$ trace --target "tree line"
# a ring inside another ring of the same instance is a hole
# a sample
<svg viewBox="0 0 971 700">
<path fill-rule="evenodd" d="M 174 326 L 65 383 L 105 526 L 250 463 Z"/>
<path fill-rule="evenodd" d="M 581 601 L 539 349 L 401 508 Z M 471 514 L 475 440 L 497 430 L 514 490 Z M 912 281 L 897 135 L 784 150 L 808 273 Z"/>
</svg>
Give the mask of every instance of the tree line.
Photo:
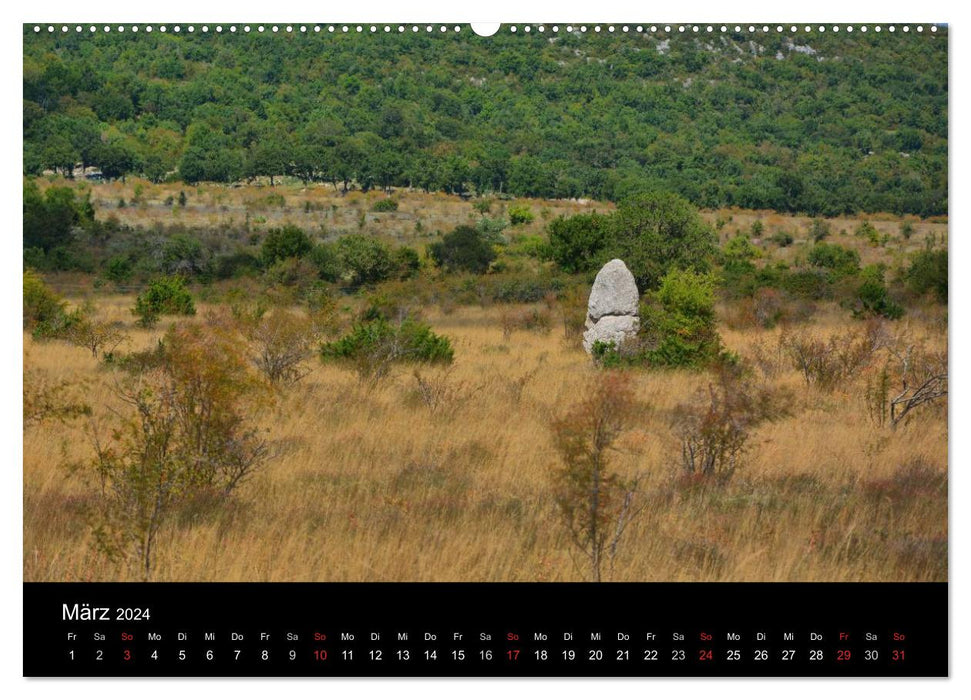
<svg viewBox="0 0 971 700">
<path fill-rule="evenodd" d="M 936 216 L 947 212 L 947 32 L 904 35 L 672 34 L 551 33 L 484 38 L 462 34 L 231 36 L 227 34 L 37 34 L 25 26 L 23 118 L 25 174 L 56 170 L 71 176 L 78 165 L 98 167 L 107 179 L 138 173 L 152 180 L 237 182 L 248 178 L 285 176 L 347 188 L 411 187 L 453 193 L 492 193 L 551 198 L 588 197 L 616 202 L 647 188 L 673 191 L 700 207 L 740 206 L 830 216 L 867 210 Z"/>
</svg>

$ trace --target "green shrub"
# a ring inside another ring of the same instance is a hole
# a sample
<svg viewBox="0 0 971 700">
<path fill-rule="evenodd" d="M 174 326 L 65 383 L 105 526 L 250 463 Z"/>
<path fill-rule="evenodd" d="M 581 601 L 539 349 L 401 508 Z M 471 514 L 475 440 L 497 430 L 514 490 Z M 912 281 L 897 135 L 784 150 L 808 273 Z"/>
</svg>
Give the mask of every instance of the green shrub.
<svg viewBox="0 0 971 700">
<path fill-rule="evenodd" d="M 33 330 L 39 325 L 55 323 L 66 315 L 66 303 L 52 290 L 46 285 L 41 277 L 31 270 L 25 270 L 23 274 L 23 328 L 27 330 Z"/>
<path fill-rule="evenodd" d="M 472 204 L 474 210 L 483 215 L 488 214 L 490 211 L 494 200 L 488 197 L 484 197 L 476 201 Z"/>
<path fill-rule="evenodd" d="M 136 298 L 136 302 L 132 312 L 138 319 L 138 324 L 149 327 L 155 324 L 161 315 L 183 315 L 190 316 L 195 314 L 195 307 L 190 293 L 185 284 L 185 280 L 179 276 L 167 276 L 152 280 L 145 291 Z"/>
<path fill-rule="evenodd" d="M 760 219 L 756 219 L 751 225 L 750 230 L 751 236 L 757 238 L 761 237 L 764 231 L 764 224 Z"/>
<path fill-rule="evenodd" d="M 297 227 L 289 224 L 279 229 L 271 229 L 264 238 L 261 249 L 261 257 L 265 266 L 269 267 L 278 261 L 292 257 L 301 258 L 310 253 L 313 248 L 313 244 L 305 232 Z"/>
<path fill-rule="evenodd" d="M 905 221 L 900 224 L 900 231 L 901 235 L 905 240 L 909 240 L 912 236 L 914 232 L 914 227 L 912 223 L 908 221 Z"/>
<path fill-rule="evenodd" d="M 510 224 L 504 219 L 499 217 L 495 218 L 486 217 L 484 216 L 476 222 L 475 227 L 485 241 L 491 245 L 505 245 L 507 242 L 503 232 Z"/>
<path fill-rule="evenodd" d="M 861 274 L 862 282 L 858 288 L 853 312 L 856 317 L 869 317 L 878 316 L 893 320 L 898 319 L 904 314 L 904 309 L 890 298 L 888 290 L 884 283 L 882 266 L 871 265 L 864 268 Z"/>
<path fill-rule="evenodd" d="M 493 247 L 481 232 L 474 227 L 462 225 L 444 236 L 441 241 L 436 242 L 429 246 L 429 253 L 436 264 L 450 271 L 462 271 L 480 274 L 486 272 L 496 256 L 496 252 Z"/>
<path fill-rule="evenodd" d="M 712 275 L 675 270 L 665 275 L 657 291 L 653 296 L 654 304 L 646 309 L 642 317 L 653 346 L 645 356 L 651 365 L 673 367 L 701 367 L 717 359 L 721 350 L 721 341 L 716 329 L 715 304 L 715 279 Z"/>
<path fill-rule="evenodd" d="M 368 322 L 356 324 L 350 333 L 337 341 L 325 344 L 321 347 L 321 356 L 324 361 L 335 361 L 353 366 L 363 380 L 372 380 L 384 377 L 395 363 L 450 364 L 453 360 L 454 353 L 449 339 L 435 334 L 426 324 L 408 317 L 399 323 L 392 323 L 380 316 Z"/>
<path fill-rule="evenodd" d="M 375 202 L 371 207 L 371 212 L 393 212 L 398 210 L 399 204 L 397 200 L 392 198 L 387 198 Z"/>
<path fill-rule="evenodd" d="M 352 234 L 340 238 L 336 244 L 336 252 L 345 276 L 349 277 L 351 283 L 355 286 L 380 282 L 390 278 L 394 271 L 395 267 L 390 247 L 380 240 L 361 234 Z"/>
<path fill-rule="evenodd" d="M 133 267 L 131 259 L 126 256 L 114 256 L 106 261 L 103 273 L 104 278 L 115 283 L 124 283 L 131 279 L 133 272 Z"/>
<path fill-rule="evenodd" d="M 608 229 L 609 217 L 597 213 L 575 215 L 569 218 L 559 217 L 548 224 L 550 250 L 553 259 L 561 269 L 569 273 L 590 272 L 606 262 L 606 250 L 610 242 Z"/>
<path fill-rule="evenodd" d="M 507 213 L 512 225 L 522 225 L 531 223 L 534 219 L 534 214 L 528 206 L 524 205 L 516 205 L 508 208 Z"/>
<path fill-rule="evenodd" d="M 935 251 L 927 250 L 916 253 L 905 275 L 906 282 L 911 291 L 921 295 L 932 291 L 940 303 L 947 304 L 948 300 L 948 251 L 944 249 Z"/>
<path fill-rule="evenodd" d="M 870 244 L 875 247 L 879 245 L 881 240 L 880 234 L 877 230 L 868 220 L 864 220 L 854 231 L 854 235 L 858 237 L 866 238 Z"/>
<path fill-rule="evenodd" d="M 317 269 L 320 279 L 330 282 L 335 282 L 339 280 L 341 276 L 341 262 L 337 251 L 334 245 L 328 244 L 322 244 L 313 247 L 307 257 L 308 261 Z"/>
<path fill-rule="evenodd" d="M 761 257 L 762 251 L 757 247 L 745 236 L 737 235 L 726 242 L 722 247 L 720 256 L 722 260 L 723 264 L 729 265 L 733 263 L 747 262 Z"/>
<path fill-rule="evenodd" d="M 778 231 L 772 235 L 771 240 L 780 247 L 788 247 L 794 242 L 794 238 L 792 234 L 786 231 Z"/>
<path fill-rule="evenodd" d="M 818 243 L 809 250 L 808 261 L 811 265 L 829 270 L 834 278 L 855 274 L 860 270 L 860 255 L 854 250 L 846 248 L 837 244 Z"/>
</svg>

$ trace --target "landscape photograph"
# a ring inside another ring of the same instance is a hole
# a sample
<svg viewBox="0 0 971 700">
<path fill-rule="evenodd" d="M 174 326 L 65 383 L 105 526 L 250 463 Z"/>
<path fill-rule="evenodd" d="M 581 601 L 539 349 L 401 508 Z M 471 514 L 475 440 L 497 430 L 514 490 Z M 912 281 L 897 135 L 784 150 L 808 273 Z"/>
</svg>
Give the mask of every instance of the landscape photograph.
<svg viewBox="0 0 971 700">
<path fill-rule="evenodd" d="M 800 26 L 503 25 L 495 36 L 479 37 L 466 25 L 23 25 L 23 581 L 274 582 L 699 582 L 948 581 L 948 30 L 936 25 Z"/>
</svg>

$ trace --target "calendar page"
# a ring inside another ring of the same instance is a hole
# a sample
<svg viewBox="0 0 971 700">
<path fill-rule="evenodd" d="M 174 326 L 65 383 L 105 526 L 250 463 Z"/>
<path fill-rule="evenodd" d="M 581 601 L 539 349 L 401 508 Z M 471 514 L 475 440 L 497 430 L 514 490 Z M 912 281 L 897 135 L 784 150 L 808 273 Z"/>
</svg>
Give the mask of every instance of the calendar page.
<svg viewBox="0 0 971 700">
<path fill-rule="evenodd" d="M 747 23 L 226 23 L 26 23 L 23 40 L 23 556 L 25 676 L 716 676 L 948 676 L 948 27 L 933 23 Z"/>
</svg>

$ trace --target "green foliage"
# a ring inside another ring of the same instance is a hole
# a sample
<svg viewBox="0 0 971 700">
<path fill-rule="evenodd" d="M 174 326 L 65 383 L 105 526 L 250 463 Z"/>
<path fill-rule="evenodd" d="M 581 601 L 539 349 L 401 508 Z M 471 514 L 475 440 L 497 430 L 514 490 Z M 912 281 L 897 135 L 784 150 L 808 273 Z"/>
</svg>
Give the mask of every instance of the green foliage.
<svg viewBox="0 0 971 700">
<path fill-rule="evenodd" d="M 398 200 L 391 198 L 388 198 L 379 200 L 372 205 L 371 211 L 376 212 L 392 212 L 397 211 L 399 205 Z"/>
<path fill-rule="evenodd" d="M 717 359 L 721 350 L 721 341 L 716 329 L 715 304 L 715 278 L 710 275 L 687 271 L 674 270 L 665 276 L 652 299 L 653 303 L 642 312 L 642 323 L 652 340 L 653 347 L 647 351 L 646 358 L 649 363 L 656 366 L 677 367 L 701 367 Z"/>
<path fill-rule="evenodd" d="M 38 248 L 46 253 L 58 248 L 68 246 L 72 240 L 71 235 L 73 227 L 89 225 L 94 220 L 94 212 L 88 192 L 81 196 L 71 187 L 49 187 L 42 194 L 33 181 L 26 181 L 24 185 L 23 198 L 23 249 Z"/>
<path fill-rule="evenodd" d="M 358 286 L 377 283 L 390 278 L 395 269 L 395 265 L 391 248 L 382 241 L 363 234 L 354 234 L 341 237 L 336 244 L 336 253 L 346 276 L 353 286 Z"/>
<path fill-rule="evenodd" d="M 560 217 L 550 222 L 548 226 L 550 245 L 553 259 L 565 272 L 572 273 L 593 271 L 608 260 L 606 251 L 610 243 L 609 223 L 611 219 L 607 216 L 594 213 L 576 215 L 568 218 Z"/>
<path fill-rule="evenodd" d="M 305 232 L 297 226 L 287 224 L 281 228 L 269 230 L 261 245 L 261 257 L 265 266 L 269 267 L 278 261 L 290 258 L 301 258 L 310 253 L 313 248 L 313 244 Z"/>
<path fill-rule="evenodd" d="M 862 281 L 857 289 L 857 297 L 853 314 L 858 317 L 867 317 L 878 316 L 893 320 L 898 319 L 904 314 L 904 308 L 891 299 L 889 292 L 884 283 L 884 271 L 882 266 L 876 265 L 870 265 L 863 269 L 860 276 Z"/>
<path fill-rule="evenodd" d="M 750 262 L 755 259 L 761 257 L 762 252 L 758 247 L 751 243 L 748 237 L 742 235 L 738 235 L 728 240 L 722 247 L 721 254 L 722 263 L 727 265 Z"/>
<path fill-rule="evenodd" d="M 611 219 L 612 240 L 611 257 L 622 258 L 633 274 L 640 290 L 658 289 L 663 277 L 672 269 L 706 272 L 715 251 L 716 240 L 713 232 L 690 203 L 678 195 L 666 193 L 640 194 L 622 202 Z"/>
<path fill-rule="evenodd" d="M 928 250 L 917 252 L 904 276 L 908 286 L 914 293 L 922 295 L 932 291 L 940 303 L 947 304 L 948 300 L 948 250 Z"/>
<path fill-rule="evenodd" d="M 437 335 L 424 323 L 408 317 L 394 324 L 381 315 L 370 321 L 356 324 L 350 333 L 339 340 L 322 345 L 321 356 L 324 361 L 334 361 L 354 367 L 362 380 L 377 380 L 387 375 L 393 365 L 399 363 L 440 364 L 452 364 L 454 353 L 448 337 Z"/>
<path fill-rule="evenodd" d="M 436 264 L 445 269 L 452 271 L 462 271 L 474 273 L 485 273 L 496 256 L 496 251 L 483 234 L 477 229 L 470 226 L 460 226 L 429 247 L 429 253 Z"/>
<path fill-rule="evenodd" d="M 854 250 L 846 248 L 837 244 L 818 243 L 809 250 L 808 261 L 811 265 L 828 270 L 833 277 L 837 278 L 855 274 L 860 271 L 860 255 Z"/>
<path fill-rule="evenodd" d="M 184 233 L 177 233 L 167 240 L 162 249 L 162 270 L 168 274 L 178 274 L 186 276 L 199 275 L 206 272 L 208 264 L 208 252 L 204 249 L 200 240 L 192 235 Z"/>
<path fill-rule="evenodd" d="M 778 231 L 772 235 L 771 240 L 780 247 L 788 247 L 794 242 L 794 238 L 792 234 L 786 231 Z"/>
<path fill-rule="evenodd" d="M 132 262 L 128 256 L 117 255 L 108 259 L 105 263 L 104 269 L 102 273 L 105 279 L 119 284 L 129 281 L 132 277 L 134 271 Z"/>
<path fill-rule="evenodd" d="M 329 45 L 324 63 L 318 45 L 267 32 L 260 47 L 216 44 L 200 33 L 138 35 L 138 42 L 112 34 L 38 33 L 23 27 L 23 168 L 30 174 L 52 168 L 71 176 L 76 163 L 99 164 L 109 173 L 140 172 L 158 182 L 171 172 L 184 181 L 232 182 L 245 177 L 291 175 L 308 182 L 329 182 L 341 188 L 413 187 L 428 191 L 617 201 L 660 183 L 698 206 L 785 210 L 832 217 L 863 210 L 935 215 L 947 213 L 948 29 L 903 42 L 875 33 L 762 36 L 754 53 L 745 35 L 731 34 L 707 48 L 690 32 L 665 37 L 604 32 L 562 36 L 549 43 L 540 34 L 495 36 L 490 42 L 452 31 L 431 41 L 423 32 L 374 36 L 366 47 L 346 36 Z M 388 60 L 391 54 L 413 57 L 407 62 Z M 811 43 L 815 56 L 800 53 Z"/>
<path fill-rule="evenodd" d="M 633 274 L 640 290 L 655 289 L 664 275 L 671 269 L 692 269 L 702 272 L 707 270 L 716 251 L 716 239 L 713 232 L 688 202 L 679 196 L 667 193 L 636 194 L 622 202 L 615 213 L 608 215 L 589 214 L 557 219 L 549 224 L 550 243 L 554 260 L 567 272 L 592 272 L 611 258 L 621 258 Z"/>
<path fill-rule="evenodd" d="M 149 327 L 155 324 L 161 315 L 181 315 L 188 316 L 195 315 L 195 308 L 190 291 L 186 288 L 184 278 L 177 276 L 166 276 L 150 280 L 147 289 L 137 296 L 132 313 L 138 317 L 139 324 Z"/>
<path fill-rule="evenodd" d="M 535 218 L 533 213 L 529 207 L 525 205 L 515 205 L 509 207 L 507 211 L 510 221 L 513 226 L 528 224 L 532 222 Z"/>
<path fill-rule="evenodd" d="M 313 247 L 307 255 L 307 260 L 316 267 L 320 279 L 329 282 L 336 282 L 340 279 L 342 270 L 340 258 L 335 246 L 331 244 L 321 244 Z"/>
<path fill-rule="evenodd" d="M 854 235 L 858 237 L 866 238 L 870 245 L 875 247 L 880 244 L 880 233 L 869 221 L 865 220 L 854 230 Z"/>
<path fill-rule="evenodd" d="M 489 197 L 485 197 L 472 202 L 473 209 L 480 214 L 485 215 L 490 212 L 493 203 L 493 199 Z"/>
<path fill-rule="evenodd" d="M 475 228 L 481 235 L 485 241 L 491 245 L 497 246 L 506 245 L 506 240 L 503 231 L 507 228 L 509 224 L 505 219 L 499 218 L 492 218 L 484 216 L 476 222 Z"/>
<path fill-rule="evenodd" d="M 39 326 L 46 326 L 56 323 L 65 316 L 66 303 L 52 290 L 47 286 L 39 275 L 31 270 L 25 270 L 23 274 L 23 329 L 32 330 Z"/>
<path fill-rule="evenodd" d="M 750 233 L 752 237 L 759 238 L 764 232 L 764 225 L 761 219 L 756 219 L 752 224 L 750 228 Z"/>
</svg>

